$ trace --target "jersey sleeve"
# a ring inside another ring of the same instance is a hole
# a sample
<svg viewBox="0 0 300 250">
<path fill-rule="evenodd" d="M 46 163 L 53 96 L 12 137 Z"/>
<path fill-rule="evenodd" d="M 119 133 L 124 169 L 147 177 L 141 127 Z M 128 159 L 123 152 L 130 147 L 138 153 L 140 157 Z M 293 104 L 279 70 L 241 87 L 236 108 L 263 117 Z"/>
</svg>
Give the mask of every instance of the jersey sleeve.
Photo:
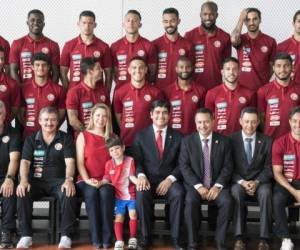
<svg viewBox="0 0 300 250">
<path fill-rule="evenodd" d="M 103 178 L 103 179 L 107 180 L 111 182 L 111 179 L 109 174 L 110 168 L 110 164 L 111 166 L 110 161 L 110 160 L 106 162 L 105 167 L 105 172 Z"/>
<path fill-rule="evenodd" d="M 18 43 L 18 41 L 13 41 L 10 51 L 9 58 L 9 63 L 11 64 L 15 64 L 19 65 L 19 55 L 20 57 L 19 52 L 20 54 L 19 50 L 19 46 L 20 47 Z"/>
<path fill-rule="evenodd" d="M 66 43 L 63 48 L 62 51 L 60 59 L 60 65 L 66 67 L 70 67 L 70 54 L 71 52 L 69 48 L 68 43 Z"/>
<path fill-rule="evenodd" d="M 150 64 L 156 64 L 157 62 L 157 55 L 155 47 L 153 43 L 151 41 L 150 44 L 148 51 L 147 63 Z"/>
<path fill-rule="evenodd" d="M 132 157 L 131 162 L 129 173 L 129 176 L 135 176 L 136 170 L 134 160 Z"/>
<path fill-rule="evenodd" d="M 58 43 L 54 42 L 53 41 L 52 52 L 52 56 L 51 61 L 53 65 L 59 65 L 60 63 L 60 51 Z"/>
<path fill-rule="evenodd" d="M 122 113 L 123 109 L 122 99 L 121 101 L 121 99 L 119 90 L 116 90 L 113 100 L 114 108 L 115 113 Z"/>
<path fill-rule="evenodd" d="M 282 155 L 283 157 L 283 152 L 282 145 L 279 140 L 275 140 L 272 146 L 272 165 L 283 165 L 283 160 L 281 159 L 283 159 Z"/>
<path fill-rule="evenodd" d="M 111 68 L 112 66 L 112 60 L 111 51 L 108 45 L 106 46 L 105 46 L 103 58 L 102 56 L 101 60 L 101 64 L 102 68 Z"/>
<path fill-rule="evenodd" d="M 66 99 L 66 108 L 69 109 L 74 110 L 78 110 L 79 108 L 79 102 L 76 92 L 75 93 L 74 88 L 72 88 L 68 91 Z"/>
<path fill-rule="evenodd" d="M 266 111 L 266 106 L 267 104 L 265 100 L 264 88 L 263 87 L 259 89 L 257 93 L 257 109 L 259 113 L 267 112 Z"/>
<path fill-rule="evenodd" d="M 21 139 L 20 134 L 17 130 L 13 129 L 10 131 L 12 131 L 10 137 L 9 150 L 10 154 L 12 152 L 21 152 Z"/>
<path fill-rule="evenodd" d="M 11 89 L 13 94 L 11 95 L 10 96 L 10 104 L 15 108 L 19 108 L 21 105 L 21 90 L 19 86 L 15 80 L 11 79 L 10 81 Z"/>
<path fill-rule="evenodd" d="M 75 146 L 73 138 L 72 139 L 71 135 L 65 135 L 64 146 L 64 156 L 65 160 L 67 158 L 71 158 L 75 159 Z"/>
<path fill-rule="evenodd" d="M 66 95 L 64 90 L 63 87 L 62 87 L 58 85 L 59 89 L 58 87 L 58 109 L 66 109 L 66 105 L 65 101 L 66 99 Z"/>
<path fill-rule="evenodd" d="M 31 162 L 33 161 L 34 147 L 34 137 L 36 133 L 34 133 L 34 135 L 27 136 L 24 143 L 22 151 L 22 155 L 21 159 L 27 160 Z"/>
<path fill-rule="evenodd" d="M 205 107 L 209 109 L 214 113 L 215 111 L 214 94 L 210 91 L 208 91 L 205 98 Z"/>
</svg>

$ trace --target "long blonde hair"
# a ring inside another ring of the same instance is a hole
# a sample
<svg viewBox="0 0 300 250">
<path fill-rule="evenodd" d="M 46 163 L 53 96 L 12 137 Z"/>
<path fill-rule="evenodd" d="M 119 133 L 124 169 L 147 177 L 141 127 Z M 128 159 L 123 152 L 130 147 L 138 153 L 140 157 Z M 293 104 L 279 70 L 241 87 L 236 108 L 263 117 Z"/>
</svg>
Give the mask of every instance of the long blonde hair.
<svg viewBox="0 0 300 250">
<path fill-rule="evenodd" d="M 93 130 L 94 128 L 94 126 L 93 117 L 95 113 L 98 109 L 102 109 L 106 111 L 107 117 L 107 122 L 106 122 L 104 135 L 105 139 L 107 139 L 111 136 L 112 132 L 112 126 L 111 111 L 109 107 L 106 104 L 102 103 L 96 103 L 91 110 L 91 113 L 89 123 L 86 129 L 89 130 Z"/>
</svg>

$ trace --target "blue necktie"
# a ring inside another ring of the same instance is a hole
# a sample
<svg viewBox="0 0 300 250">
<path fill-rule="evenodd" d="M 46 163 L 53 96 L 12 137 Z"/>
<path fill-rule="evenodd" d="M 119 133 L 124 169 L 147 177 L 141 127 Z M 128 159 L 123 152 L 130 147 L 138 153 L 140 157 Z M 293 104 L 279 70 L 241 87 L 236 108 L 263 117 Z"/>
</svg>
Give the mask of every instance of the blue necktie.
<svg viewBox="0 0 300 250">
<path fill-rule="evenodd" d="M 252 161 L 252 143 L 253 139 L 251 138 L 245 138 L 246 144 L 246 154 L 248 165 L 250 165 Z"/>
</svg>

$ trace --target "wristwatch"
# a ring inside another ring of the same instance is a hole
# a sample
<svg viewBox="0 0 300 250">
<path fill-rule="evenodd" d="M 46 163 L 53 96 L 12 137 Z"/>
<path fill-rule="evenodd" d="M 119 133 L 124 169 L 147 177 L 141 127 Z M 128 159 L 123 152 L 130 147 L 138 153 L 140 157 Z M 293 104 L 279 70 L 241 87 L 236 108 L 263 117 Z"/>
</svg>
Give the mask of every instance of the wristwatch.
<svg viewBox="0 0 300 250">
<path fill-rule="evenodd" d="M 74 181 L 74 178 L 71 176 L 67 177 L 66 176 L 65 180 L 72 181 Z"/>
<path fill-rule="evenodd" d="M 6 177 L 4 178 L 10 179 L 14 181 L 15 179 L 16 178 L 12 175 L 8 175 L 10 174 L 6 175 Z"/>
</svg>

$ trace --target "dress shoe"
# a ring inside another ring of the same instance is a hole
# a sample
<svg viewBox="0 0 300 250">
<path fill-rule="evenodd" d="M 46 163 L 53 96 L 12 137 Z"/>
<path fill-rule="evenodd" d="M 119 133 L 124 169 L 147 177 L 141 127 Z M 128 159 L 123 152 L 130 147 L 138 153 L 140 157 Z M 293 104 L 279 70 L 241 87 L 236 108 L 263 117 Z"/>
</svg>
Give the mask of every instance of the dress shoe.
<svg viewBox="0 0 300 250">
<path fill-rule="evenodd" d="M 137 250 L 147 250 L 149 248 L 150 244 L 150 240 L 146 238 L 143 237 L 138 241 Z"/>
<path fill-rule="evenodd" d="M 245 244 L 242 240 L 238 240 L 236 242 L 235 241 L 234 250 L 246 250 L 246 245 Z"/>
<path fill-rule="evenodd" d="M 258 245 L 258 250 L 270 250 L 270 247 L 268 243 L 266 242 L 268 241 L 262 240 L 261 240 Z"/>
<path fill-rule="evenodd" d="M 184 249 L 179 242 L 180 241 L 176 238 L 172 238 L 172 245 L 174 250 L 183 250 Z"/>
</svg>

